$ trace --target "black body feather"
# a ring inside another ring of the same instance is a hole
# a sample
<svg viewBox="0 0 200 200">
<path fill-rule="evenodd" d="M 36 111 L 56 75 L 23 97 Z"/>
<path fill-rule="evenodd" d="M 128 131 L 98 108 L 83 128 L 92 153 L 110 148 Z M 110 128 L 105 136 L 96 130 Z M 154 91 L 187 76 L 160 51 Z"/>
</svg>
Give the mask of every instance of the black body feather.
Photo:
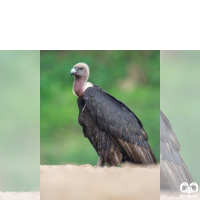
<svg viewBox="0 0 200 200">
<path fill-rule="evenodd" d="M 79 116 L 78 120 L 83 129 L 84 136 L 89 139 L 89 140 L 95 149 L 99 157 L 97 165 L 102 166 L 106 163 L 111 166 L 115 165 L 116 166 L 123 162 L 128 161 L 133 163 L 144 164 L 153 164 L 157 162 L 152 150 L 148 143 L 148 137 L 145 131 L 141 122 L 133 112 L 124 104 L 120 101 L 110 95 L 94 84 L 93 87 L 87 88 L 85 92 L 83 98 L 78 99 L 79 112 Z"/>
<path fill-rule="evenodd" d="M 180 144 L 176 136 L 172 130 L 172 127 L 169 121 L 164 114 L 160 110 L 160 164 L 160 184 L 161 190 L 167 190 L 172 192 L 176 192 L 180 191 L 180 184 L 186 181 L 189 185 L 192 181 L 192 178 L 182 158 L 179 153 L 180 149 Z"/>
</svg>

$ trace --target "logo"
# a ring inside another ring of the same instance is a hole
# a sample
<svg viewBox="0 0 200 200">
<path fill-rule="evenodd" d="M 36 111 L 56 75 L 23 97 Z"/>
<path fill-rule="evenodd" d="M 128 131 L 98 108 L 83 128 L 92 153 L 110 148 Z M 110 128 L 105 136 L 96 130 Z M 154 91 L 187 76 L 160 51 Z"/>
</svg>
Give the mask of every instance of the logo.
<svg viewBox="0 0 200 200">
<path fill-rule="evenodd" d="M 185 198 L 190 199 L 197 198 L 198 196 L 199 195 L 194 194 L 198 192 L 198 184 L 194 182 L 193 182 L 189 185 L 188 183 L 184 182 L 180 185 L 180 190 L 182 193 L 186 193 L 186 195 L 180 195 L 181 198 Z"/>
</svg>

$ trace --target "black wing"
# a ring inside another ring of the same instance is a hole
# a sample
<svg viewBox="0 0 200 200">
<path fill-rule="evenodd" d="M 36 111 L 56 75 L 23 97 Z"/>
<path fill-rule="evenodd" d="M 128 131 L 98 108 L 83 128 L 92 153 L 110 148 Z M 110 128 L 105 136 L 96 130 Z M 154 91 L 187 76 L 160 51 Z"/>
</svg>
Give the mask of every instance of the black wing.
<svg viewBox="0 0 200 200">
<path fill-rule="evenodd" d="M 160 110 L 160 155 L 161 153 L 160 160 L 160 169 L 161 173 L 160 182 L 160 186 L 162 190 L 167 190 L 171 191 L 176 192 L 180 190 L 180 184 L 186 181 L 189 185 L 192 181 L 192 178 L 182 158 L 179 153 L 180 149 L 180 144 L 176 136 L 172 130 L 172 127 L 169 121 L 164 114 Z"/>
<path fill-rule="evenodd" d="M 91 123 L 96 123 L 98 127 L 101 131 L 105 132 L 120 151 L 127 160 L 135 163 L 148 164 L 156 163 L 156 159 L 151 148 L 147 142 L 148 138 L 146 133 L 141 122 L 133 112 L 125 105 L 121 102 L 110 95 L 97 86 L 95 84 L 93 87 L 89 87 L 84 93 L 84 97 L 86 108 L 91 114 L 92 118 Z"/>
</svg>

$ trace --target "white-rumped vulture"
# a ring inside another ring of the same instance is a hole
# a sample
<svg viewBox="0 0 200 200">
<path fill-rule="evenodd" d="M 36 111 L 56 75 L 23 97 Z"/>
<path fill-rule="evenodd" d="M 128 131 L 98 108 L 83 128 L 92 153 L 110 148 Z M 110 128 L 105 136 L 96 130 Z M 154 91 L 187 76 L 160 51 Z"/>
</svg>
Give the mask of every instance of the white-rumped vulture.
<svg viewBox="0 0 200 200">
<path fill-rule="evenodd" d="M 191 182 L 193 182 L 190 174 L 182 158 L 179 153 L 180 149 L 180 144 L 177 138 L 172 129 L 172 127 L 169 121 L 162 111 L 160 111 L 160 184 L 161 190 L 166 191 L 176 192 L 180 191 L 180 185 L 184 182 L 188 183 L 190 185 Z"/>
<path fill-rule="evenodd" d="M 102 166 L 106 163 L 111 166 L 116 166 L 125 161 L 140 164 L 154 164 L 157 162 L 154 154 L 148 142 L 148 137 L 141 122 L 133 112 L 124 104 L 106 92 L 96 85 L 87 82 L 89 75 L 89 67 L 84 63 L 78 63 L 72 68 L 71 73 L 75 78 L 73 86 L 73 92 L 77 97 L 79 112 L 78 122 L 82 127 L 84 135 L 88 139 L 95 149 L 99 157 L 97 162 L 97 166 Z"/>
</svg>

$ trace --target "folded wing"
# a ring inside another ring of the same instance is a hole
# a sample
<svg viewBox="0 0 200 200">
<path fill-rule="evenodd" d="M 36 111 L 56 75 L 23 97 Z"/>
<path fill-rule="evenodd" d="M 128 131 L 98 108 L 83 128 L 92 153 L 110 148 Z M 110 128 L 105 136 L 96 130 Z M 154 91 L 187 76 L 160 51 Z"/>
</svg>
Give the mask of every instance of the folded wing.
<svg viewBox="0 0 200 200">
<path fill-rule="evenodd" d="M 151 164 L 156 163 L 156 159 L 151 148 L 148 143 L 148 137 L 145 131 L 141 122 L 133 112 L 124 104 L 104 91 L 100 88 L 95 85 L 87 89 L 84 94 L 85 108 L 90 114 L 92 116 L 91 123 L 94 123 L 99 130 L 104 132 L 112 141 L 113 143 L 121 153 L 123 157 L 122 160 L 124 161 L 128 161 L 136 163 L 145 164 Z M 85 118 L 89 117 L 87 113 L 87 117 L 85 114 Z"/>
<path fill-rule="evenodd" d="M 180 149 L 180 144 L 176 136 L 172 130 L 172 127 L 169 121 L 164 114 L 160 110 L 160 171 L 161 169 L 160 176 L 160 184 L 161 190 L 166 190 L 174 192 L 180 191 L 180 184 L 186 181 L 189 185 L 192 181 L 192 178 L 182 158 L 179 153 Z"/>
</svg>

